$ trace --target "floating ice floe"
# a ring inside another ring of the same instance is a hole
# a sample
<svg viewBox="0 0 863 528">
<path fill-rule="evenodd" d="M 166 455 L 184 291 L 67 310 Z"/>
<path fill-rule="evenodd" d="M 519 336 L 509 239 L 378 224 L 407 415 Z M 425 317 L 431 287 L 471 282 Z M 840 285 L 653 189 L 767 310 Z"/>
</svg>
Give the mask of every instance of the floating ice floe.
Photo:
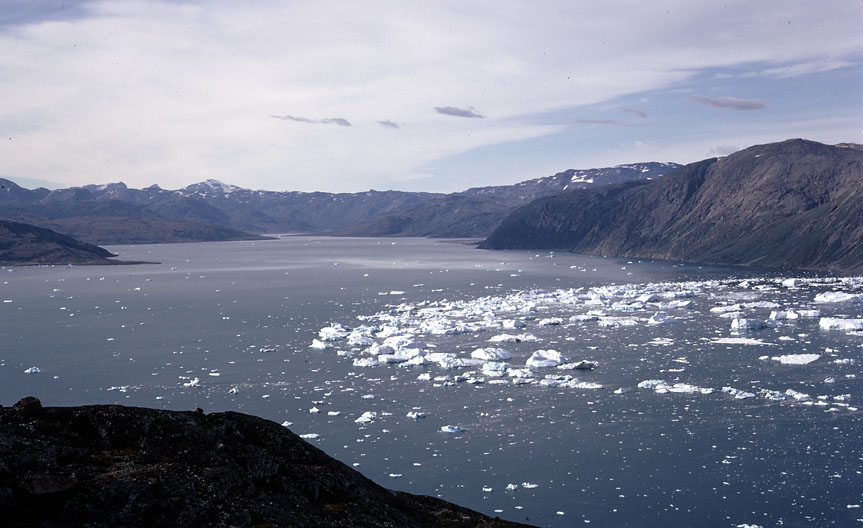
<svg viewBox="0 0 863 528">
<path fill-rule="evenodd" d="M 773 356 L 771 359 L 782 364 L 791 365 L 803 365 L 811 363 L 820 358 L 820 354 L 788 354 L 790 355 Z"/>
<path fill-rule="evenodd" d="M 598 364 L 596 362 L 587 360 L 581 360 L 577 362 L 567 363 L 563 363 L 557 366 L 558 369 L 563 370 L 592 370 L 597 367 Z"/>
<path fill-rule="evenodd" d="M 309 346 L 309 348 L 321 350 L 331 349 L 334 348 L 332 344 L 316 339 L 315 338 Z"/>
<path fill-rule="evenodd" d="M 533 368 L 555 367 L 566 362 L 566 358 L 561 354 L 555 350 L 536 350 L 526 362 L 526 366 Z"/>
<path fill-rule="evenodd" d="M 819 327 L 824 330 L 858 331 L 863 329 L 863 319 L 840 318 L 822 317 L 819 321 Z"/>
<path fill-rule="evenodd" d="M 440 431 L 446 433 L 457 434 L 467 432 L 467 429 L 454 425 L 445 425 L 440 428 Z"/>
<path fill-rule="evenodd" d="M 195 387 L 199 386 L 200 382 L 199 378 L 195 377 L 187 382 L 184 382 L 183 385 L 185 387 Z"/>
<path fill-rule="evenodd" d="M 377 417 L 377 412 L 371 411 L 365 411 L 361 416 L 354 420 L 357 424 L 367 424 L 373 422 Z"/>
<path fill-rule="evenodd" d="M 668 316 L 665 312 L 659 311 L 652 316 L 648 319 L 647 324 L 650 325 L 659 325 L 668 324 L 676 322 L 676 318 Z"/>
<path fill-rule="evenodd" d="M 306 433 L 308 434 L 304 434 L 298 435 L 301 437 L 300 438 L 308 440 L 314 439 L 318 439 L 320 438 L 320 434 L 316 433 Z"/>
<path fill-rule="evenodd" d="M 711 343 L 716 344 L 751 345 L 772 346 L 773 344 L 758 339 L 742 337 L 728 337 L 724 338 L 715 338 L 711 340 Z"/>
<path fill-rule="evenodd" d="M 411 411 L 406 414 L 407 417 L 415 420 L 419 420 L 425 418 L 426 414 L 422 412 L 416 411 Z"/>
<path fill-rule="evenodd" d="M 532 334 L 528 333 L 524 333 L 519 335 L 502 334 L 489 338 L 488 341 L 494 343 L 509 342 L 513 343 L 526 342 L 534 342 L 538 341 L 538 338 Z"/>
<path fill-rule="evenodd" d="M 747 392 L 742 390 L 736 389 L 729 386 L 724 386 L 726 387 L 722 387 L 722 391 L 726 393 L 731 394 L 734 398 L 739 399 L 744 399 L 751 398 L 755 397 L 755 394 L 751 392 Z"/>
<path fill-rule="evenodd" d="M 823 292 L 816 295 L 814 299 L 814 303 L 859 303 L 863 302 L 863 294 L 855 294 L 843 292 L 830 291 L 832 292 Z"/>
<path fill-rule="evenodd" d="M 512 359 L 512 354 L 507 350 L 500 348 L 476 348 L 471 354 L 471 358 L 487 361 L 504 361 Z"/>
<path fill-rule="evenodd" d="M 793 310 L 781 311 L 771 311 L 769 318 L 771 320 L 796 320 L 801 316 Z"/>
<path fill-rule="evenodd" d="M 766 321 L 742 318 L 733 318 L 731 324 L 731 332 L 738 332 L 764 329 L 770 326 Z"/>
<path fill-rule="evenodd" d="M 670 385 L 663 380 L 652 379 L 643 381 L 638 384 L 639 388 L 653 389 L 656 393 L 670 393 L 705 394 L 710 394 L 714 392 L 714 389 L 710 388 L 704 388 L 689 384 L 683 383 L 675 383 Z"/>
<path fill-rule="evenodd" d="M 23 372 L 27 374 L 33 374 L 40 373 L 41 371 L 39 367 L 32 366 L 23 371 Z"/>
</svg>

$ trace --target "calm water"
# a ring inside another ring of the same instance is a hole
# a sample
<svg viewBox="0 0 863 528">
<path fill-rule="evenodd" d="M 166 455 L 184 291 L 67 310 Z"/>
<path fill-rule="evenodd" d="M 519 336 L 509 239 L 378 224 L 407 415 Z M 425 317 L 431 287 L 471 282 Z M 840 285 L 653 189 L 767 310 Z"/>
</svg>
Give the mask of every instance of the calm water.
<svg viewBox="0 0 863 528">
<path fill-rule="evenodd" d="M 314 444 L 384 486 L 441 497 L 489 514 L 545 526 L 779 526 L 853 526 L 863 524 L 863 428 L 860 417 L 863 335 L 818 329 L 820 317 L 863 318 L 863 303 L 814 303 L 817 294 L 830 291 L 863 292 L 861 282 L 815 282 L 788 289 L 775 272 L 597 258 L 564 254 L 480 251 L 452 241 L 286 237 L 278 241 L 112 247 L 124 259 L 161 262 L 142 266 L 4 268 L 0 274 L 0 404 L 10 405 L 26 394 L 39 397 L 46 406 L 112 403 L 174 409 L 238 410 L 290 425 L 297 434 L 317 434 Z M 590 359 L 599 364 L 592 372 L 536 368 L 532 385 L 484 375 L 478 368 L 444 369 L 438 366 L 354 365 L 365 349 L 334 341 L 330 350 L 309 348 L 322 327 L 377 325 L 394 320 L 431 350 L 466 357 L 477 347 L 503 347 L 512 353 L 511 368 L 520 368 L 536 349 L 555 349 L 571 360 Z M 733 335 L 728 319 L 709 309 L 737 303 L 747 319 L 766 320 L 771 311 L 817 309 L 821 315 L 780 322 L 769 328 Z M 486 329 L 443 335 L 419 331 L 415 317 L 429 314 L 467 322 L 485 321 Z M 684 302 L 663 309 L 676 323 L 653 326 L 645 323 L 657 310 L 653 299 L 634 306 L 636 297 L 652 291 Z M 570 375 L 602 388 L 554 387 L 538 383 L 546 375 Z M 619 319 L 613 326 L 568 320 L 591 309 Z M 529 332 L 538 341 L 489 344 L 491 336 Z M 686 384 L 666 393 L 638 384 L 647 380 Z M 771 357 L 817 354 L 809 364 L 785 364 Z M 496 318 L 522 321 L 524 328 L 495 330 Z M 532 308 L 501 315 L 500 302 Z M 753 394 L 741 399 L 721 390 L 725 386 Z M 354 422 L 365 412 L 377 413 L 369 424 Z M 447 424 L 464 430 L 452 435 L 439 431 Z M 494 318 L 480 310 L 499 303 Z M 425 419 L 407 418 L 408 411 L 425 412 Z"/>
</svg>

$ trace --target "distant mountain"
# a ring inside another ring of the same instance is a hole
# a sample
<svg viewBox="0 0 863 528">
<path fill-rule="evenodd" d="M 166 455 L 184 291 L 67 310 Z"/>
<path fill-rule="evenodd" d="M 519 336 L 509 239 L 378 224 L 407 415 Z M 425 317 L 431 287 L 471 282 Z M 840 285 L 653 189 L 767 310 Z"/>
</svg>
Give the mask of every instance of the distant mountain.
<svg viewBox="0 0 863 528">
<path fill-rule="evenodd" d="M 108 244 L 260 239 L 252 233 L 311 233 L 365 236 L 483 237 L 489 234 L 506 215 L 533 199 L 570 190 L 632 180 L 657 178 L 678 165 L 663 163 L 642 163 L 602 169 L 571 170 L 513 185 L 475 188 L 460 193 L 444 194 L 390 191 L 370 191 L 357 193 L 287 192 L 251 190 L 210 179 L 178 190 L 166 190 L 154 185 L 143 189 L 131 189 L 121 182 L 48 191 L 44 189 L 27 190 L 8 180 L 0 180 L 0 218 L 30 223 L 58 231 L 91 243 Z"/>
<path fill-rule="evenodd" d="M 485 248 L 565 249 L 580 253 L 770 267 L 803 268 L 863 273 L 863 151 L 855 147 L 828 145 L 797 139 L 777 143 L 754 146 L 721 159 L 714 158 L 685 166 L 656 181 L 627 183 L 603 188 L 583 190 L 534 201 L 513 213 L 479 246 Z"/>
<path fill-rule="evenodd" d="M 99 186 L 90 186 L 49 191 L 45 189 L 27 190 L 8 180 L 0 179 L 0 218 L 32 224 L 59 232 L 93 244 L 108 244 L 245 240 L 255 240 L 266 238 L 231 228 L 226 214 L 200 200 L 155 188 L 144 190 L 129 189 L 122 183 Z"/>
<path fill-rule="evenodd" d="M 354 224 L 345 229 L 336 230 L 334 234 L 353 236 L 408 236 L 447 237 L 486 237 L 509 214 L 517 208 L 539 197 L 555 195 L 571 190 L 598 187 L 616 183 L 657 179 L 681 164 L 649 162 L 612 167 L 582 170 L 571 169 L 554 175 L 525 181 L 514 185 L 471 188 L 466 191 L 433 198 L 421 204 L 403 208 L 360 224 Z"/>
<path fill-rule="evenodd" d="M 120 262 L 108 260 L 108 258 L 116 256 L 100 247 L 84 243 L 67 236 L 52 231 L 27 224 L 0 220 L 0 265 L 63 264 L 116 264 Z"/>
</svg>

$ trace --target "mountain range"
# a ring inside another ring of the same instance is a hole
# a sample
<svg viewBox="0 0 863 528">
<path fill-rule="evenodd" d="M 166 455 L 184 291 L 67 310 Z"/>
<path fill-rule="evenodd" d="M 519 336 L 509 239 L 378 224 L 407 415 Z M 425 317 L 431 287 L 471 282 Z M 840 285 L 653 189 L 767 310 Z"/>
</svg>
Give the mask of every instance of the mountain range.
<svg viewBox="0 0 863 528">
<path fill-rule="evenodd" d="M 43 188 L 28 191 L 7 179 L 0 179 L 0 218 L 33 224 L 54 230 L 93 244 L 121 244 L 256 239 L 262 236 L 251 233 L 319 233 L 361 236 L 388 236 L 485 237 L 511 211 L 537 197 L 557 194 L 570 189 L 590 187 L 630 180 L 656 178 L 678 166 L 664 163 L 644 163 L 603 169 L 573 170 L 508 186 L 474 188 L 461 193 L 443 194 L 391 191 L 370 191 L 358 193 L 288 192 L 252 190 L 209 180 L 177 190 L 167 190 L 154 186 L 135 190 L 122 183 L 77 187 L 50 191 Z"/>
<path fill-rule="evenodd" d="M 373 190 L 359 193 L 287 192 L 252 190 L 209 180 L 174 191 L 154 186 L 136 190 L 119 183 L 54 190 L 22 188 L 9 180 L 0 179 L 0 218 L 51 229 L 92 244 L 110 244 L 261 239 L 260 233 L 307 233 L 350 236 L 411 236 L 485 238 L 480 247 L 490 249 L 560 249 L 589 254 L 770 267 L 803 268 L 841 272 L 863 272 L 863 202 L 861 196 L 863 150 L 857 144 L 828 145 L 798 139 L 747 148 L 724 158 L 713 158 L 686 165 L 651 162 L 596 169 L 568 171 L 511 185 L 471 188 L 463 192 L 444 194 Z M 0 231 L 0 247 L 8 247 L 11 230 Z"/>
<path fill-rule="evenodd" d="M 653 182 L 632 182 L 538 199 L 510 214 L 479 247 L 493 249 L 564 249 L 578 253 L 769 267 L 797 268 L 856 273 L 863 272 L 863 151 L 858 144 L 831 146 L 799 139 L 754 146 L 722 158 L 713 158 L 684 166 Z"/>
</svg>

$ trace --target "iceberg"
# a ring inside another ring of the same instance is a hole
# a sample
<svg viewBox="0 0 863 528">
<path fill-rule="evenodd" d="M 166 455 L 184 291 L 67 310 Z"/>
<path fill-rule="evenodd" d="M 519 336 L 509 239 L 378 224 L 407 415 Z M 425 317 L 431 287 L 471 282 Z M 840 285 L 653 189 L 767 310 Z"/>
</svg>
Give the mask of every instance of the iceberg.
<svg viewBox="0 0 863 528">
<path fill-rule="evenodd" d="M 446 425 L 441 427 L 440 431 L 445 433 L 456 434 L 467 432 L 467 429 L 454 425 Z"/>
<path fill-rule="evenodd" d="M 558 369 L 565 370 L 593 370 L 598 365 L 596 362 L 587 360 L 582 360 L 572 363 L 564 363 L 557 366 Z"/>
<path fill-rule="evenodd" d="M 512 358 L 512 354 L 507 350 L 500 348 L 476 348 L 471 354 L 471 358 L 487 361 L 504 361 Z"/>
<path fill-rule="evenodd" d="M 41 372 L 40 368 L 33 366 L 32 366 L 23 371 L 23 372 L 27 374 L 34 374 L 39 373 Z"/>
<path fill-rule="evenodd" d="M 370 423 L 377 418 L 377 412 L 371 411 L 365 411 L 361 416 L 354 420 L 357 424 L 366 424 Z"/>
<path fill-rule="evenodd" d="M 766 321 L 742 318 L 738 317 L 733 319 L 731 323 L 731 329 L 733 332 L 737 332 L 753 330 L 758 330 L 766 328 L 769 326 Z"/>
<path fill-rule="evenodd" d="M 819 322 L 819 327 L 824 330 L 832 330 L 855 331 L 863 330 L 863 319 L 851 319 L 823 317 Z"/>
<path fill-rule="evenodd" d="M 566 358 L 556 351 L 551 349 L 547 350 L 538 350 L 532 354 L 526 362 L 526 366 L 531 368 L 554 367 L 565 363 Z"/>
<path fill-rule="evenodd" d="M 676 319 L 667 315 L 667 314 L 661 311 L 658 311 L 652 316 L 648 319 L 647 324 L 650 325 L 657 325 L 668 324 L 676 322 Z"/>
<path fill-rule="evenodd" d="M 863 303 L 863 294 L 853 294 L 845 292 L 840 292 L 833 291 L 829 292 L 824 292 L 816 295 L 814 301 L 816 303 Z"/>
<path fill-rule="evenodd" d="M 801 316 L 793 310 L 781 311 L 771 311 L 769 318 L 771 320 L 793 320 L 797 319 Z"/>
<path fill-rule="evenodd" d="M 787 354 L 789 355 L 784 355 L 772 357 L 771 359 L 782 364 L 791 365 L 803 365 L 811 363 L 820 358 L 820 354 Z"/>
</svg>

